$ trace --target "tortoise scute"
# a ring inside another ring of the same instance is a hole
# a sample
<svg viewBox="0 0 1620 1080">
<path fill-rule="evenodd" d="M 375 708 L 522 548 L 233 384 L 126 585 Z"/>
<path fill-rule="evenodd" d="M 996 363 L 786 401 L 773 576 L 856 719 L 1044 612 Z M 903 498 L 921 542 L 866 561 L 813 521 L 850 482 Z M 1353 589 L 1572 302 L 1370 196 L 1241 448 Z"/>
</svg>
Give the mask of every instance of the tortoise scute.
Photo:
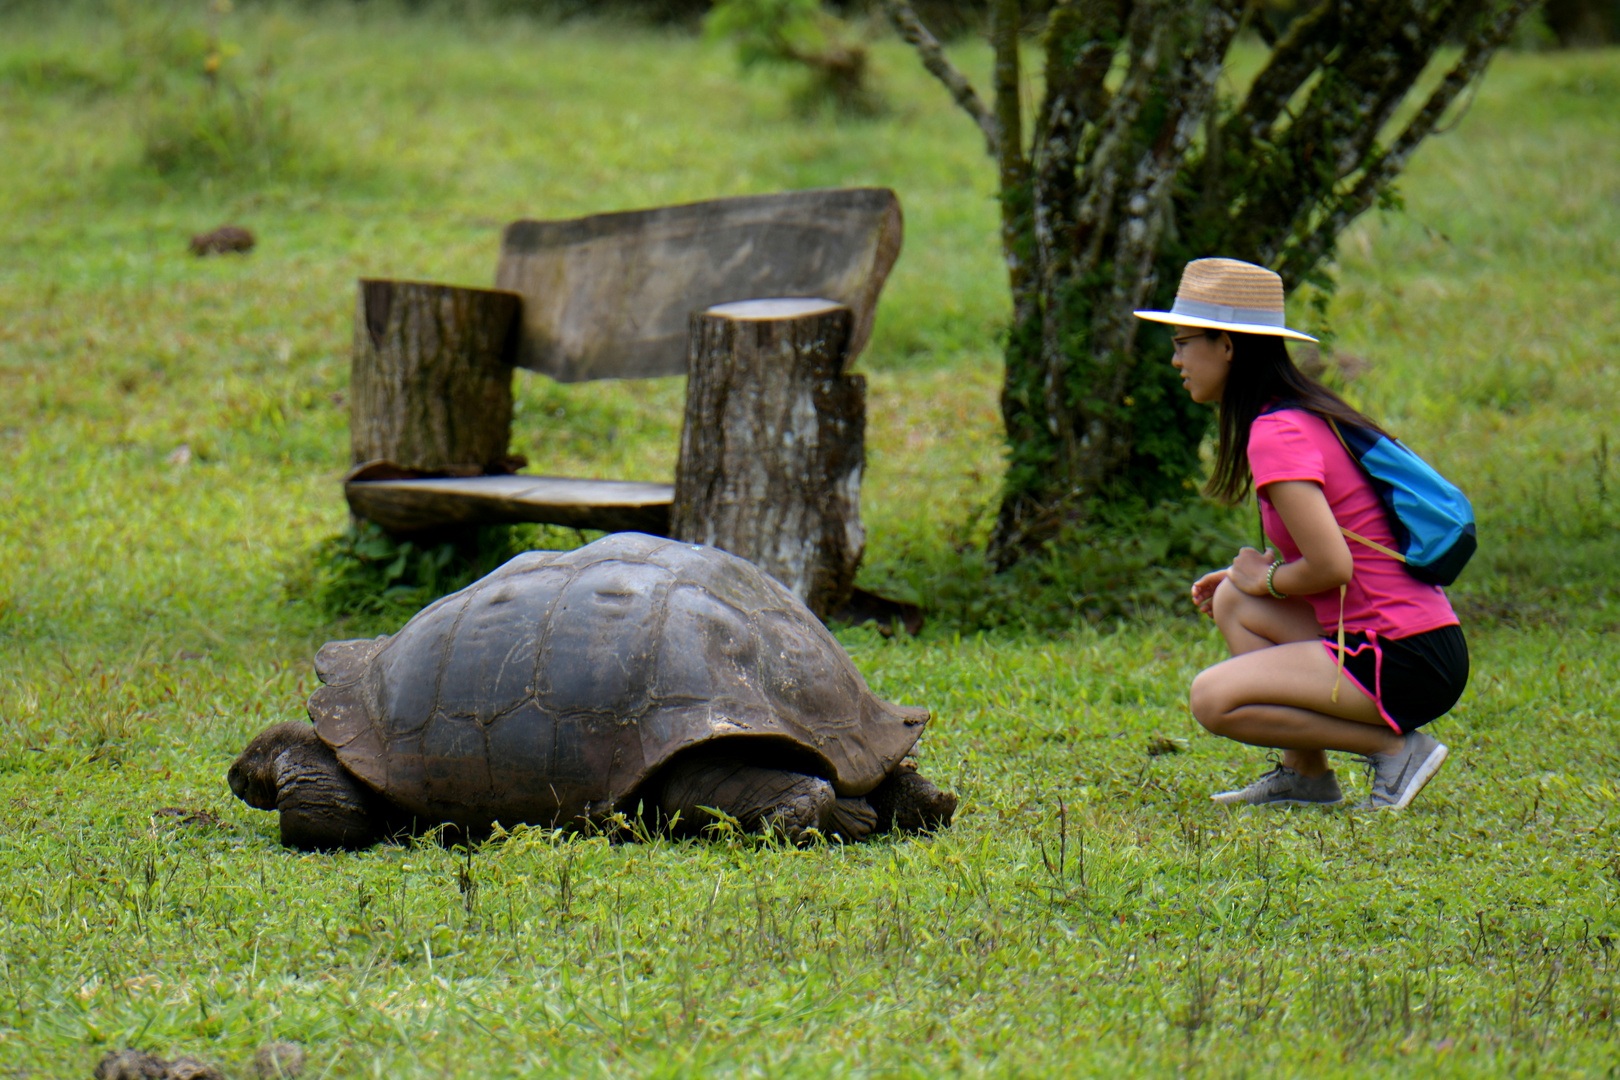
<svg viewBox="0 0 1620 1080">
<path fill-rule="evenodd" d="M 315 659 L 316 674 L 323 684 L 340 685 L 352 682 L 364 676 L 373 655 L 389 640 L 386 636 L 372 639 L 359 639 L 328 642 L 319 650 Z"/>
<path fill-rule="evenodd" d="M 474 719 L 449 717 L 441 714 L 422 729 L 420 740 L 422 801 L 425 805 L 459 808 L 488 806 L 493 791 L 489 748 L 485 728 Z"/>
<path fill-rule="evenodd" d="M 378 715 L 374 717 L 390 733 L 421 731 L 439 709 L 439 681 L 455 638 L 457 623 L 470 597 L 470 587 L 431 606 L 411 619 L 376 655 L 373 670 Z"/>
<path fill-rule="evenodd" d="M 371 729 L 373 710 L 365 698 L 363 689 L 350 682 L 343 685 L 318 687 L 309 700 L 308 707 L 312 720 L 322 727 L 321 736 L 335 748 L 346 745 L 359 735 Z"/>
<path fill-rule="evenodd" d="M 590 771 L 592 764 L 579 744 L 558 744 L 558 720 L 532 701 L 493 722 L 487 729 L 492 794 L 491 819 L 548 823 L 558 816 L 564 806 L 578 806 L 599 797 L 606 778 L 599 772 L 594 779 Z"/>
<path fill-rule="evenodd" d="M 746 613 L 727 603 L 700 586 L 683 583 L 669 591 L 668 609 L 661 631 L 652 690 L 653 697 L 667 705 L 686 700 L 717 702 L 734 697 L 746 697 L 762 707 L 765 701 L 758 677 L 759 638 Z"/>
<path fill-rule="evenodd" d="M 601 538 L 609 543 L 599 542 L 557 555 L 558 560 L 581 566 L 590 565 L 607 558 L 629 561 L 649 562 L 658 565 L 655 556 L 673 549 L 703 550 L 694 545 L 684 545 L 662 538 L 640 533 L 624 532 Z"/>
<path fill-rule="evenodd" d="M 538 677 L 537 666 L 550 613 L 570 575 L 565 570 L 544 566 L 519 578 L 485 579 L 483 588 L 471 588 L 440 674 L 437 691 L 442 711 L 448 716 L 475 719 L 483 725 L 519 707 L 534 696 Z"/>
<path fill-rule="evenodd" d="M 551 551 L 529 551 L 515 556 L 481 581 L 497 580 L 537 570 L 555 563 L 563 553 Z"/>
<path fill-rule="evenodd" d="M 803 605 L 791 591 L 746 561 L 717 549 L 675 544 L 674 550 L 658 552 L 659 564 L 667 566 L 683 580 L 699 582 L 716 597 L 750 614 L 769 610 L 792 611 L 803 610 Z"/>
<path fill-rule="evenodd" d="M 764 612 L 757 619 L 765 646 L 761 651 L 760 676 L 768 692 L 782 710 L 798 715 L 826 717 L 841 713 L 851 720 L 867 687 L 834 639 L 820 637 L 826 631 L 818 624 L 810 626 L 776 612 Z"/>
<path fill-rule="evenodd" d="M 613 559 L 581 567 L 564 590 L 552 613 L 544 651 L 540 658 L 538 700 L 542 706 L 560 716 L 584 713 L 640 716 L 648 705 L 648 680 L 671 575 L 659 567 Z"/>
</svg>

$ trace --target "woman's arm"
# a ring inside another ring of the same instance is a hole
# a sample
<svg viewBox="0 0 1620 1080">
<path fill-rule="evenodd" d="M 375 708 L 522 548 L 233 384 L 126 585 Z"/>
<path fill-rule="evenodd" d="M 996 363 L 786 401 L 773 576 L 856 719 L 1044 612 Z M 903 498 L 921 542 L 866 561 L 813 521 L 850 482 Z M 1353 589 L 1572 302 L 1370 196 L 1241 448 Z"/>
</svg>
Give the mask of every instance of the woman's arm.
<svg viewBox="0 0 1620 1080">
<path fill-rule="evenodd" d="M 1352 555 L 1327 502 L 1321 486 L 1311 481 L 1278 481 L 1263 488 L 1301 552 L 1301 558 L 1277 568 L 1271 580 L 1276 591 L 1289 596 L 1301 596 L 1324 592 L 1348 583 L 1353 575 Z M 1263 556 L 1246 547 L 1233 563 L 1229 577 L 1235 586 L 1250 595 L 1267 596 L 1266 574 L 1275 557 L 1269 553 Z"/>
</svg>

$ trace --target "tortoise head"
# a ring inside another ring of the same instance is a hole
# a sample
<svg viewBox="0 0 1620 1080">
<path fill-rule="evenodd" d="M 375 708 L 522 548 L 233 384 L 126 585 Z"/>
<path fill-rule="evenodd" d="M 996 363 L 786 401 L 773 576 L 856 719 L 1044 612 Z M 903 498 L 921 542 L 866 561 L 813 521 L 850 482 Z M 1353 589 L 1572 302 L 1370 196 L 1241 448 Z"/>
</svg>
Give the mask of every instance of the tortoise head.
<svg viewBox="0 0 1620 1080">
<path fill-rule="evenodd" d="M 309 723 L 284 722 L 266 729 L 254 738 L 230 768 L 227 779 L 234 794 L 254 808 L 279 811 L 281 839 L 285 845 L 311 850 L 365 846 L 376 841 L 382 825 L 363 786 L 348 773 Z"/>
<path fill-rule="evenodd" d="M 277 758 L 288 749 L 307 749 L 310 743 L 318 741 L 312 725 L 290 721 L 268 727 L 252 740 L 228 770 L 228 781 L 234 795 L 254 808 L 267 811 L 277 809 Z"/>
</svg>

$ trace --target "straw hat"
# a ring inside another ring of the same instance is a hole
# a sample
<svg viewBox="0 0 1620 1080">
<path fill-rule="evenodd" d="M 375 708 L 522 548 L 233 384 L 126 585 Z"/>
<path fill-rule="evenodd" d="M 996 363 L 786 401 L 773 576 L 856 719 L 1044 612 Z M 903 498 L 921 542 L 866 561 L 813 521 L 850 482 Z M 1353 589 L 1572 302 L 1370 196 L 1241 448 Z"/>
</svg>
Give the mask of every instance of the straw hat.
<svg viewBox="0 0 1620 1080">
<path fill-rule="evenodd" d="M 1276 336 L 1314 342 L 1316 338 L 1285 326 L 1283 281 L 1275 272 L 1255 264 L 1227 258 L 1204 258 L 1189 262 L 1184 270 L 1172 309 L 1168 311 L 1135 311 L 1135 316 L 1146 320 L 1171 324 Z"/>
</svg>

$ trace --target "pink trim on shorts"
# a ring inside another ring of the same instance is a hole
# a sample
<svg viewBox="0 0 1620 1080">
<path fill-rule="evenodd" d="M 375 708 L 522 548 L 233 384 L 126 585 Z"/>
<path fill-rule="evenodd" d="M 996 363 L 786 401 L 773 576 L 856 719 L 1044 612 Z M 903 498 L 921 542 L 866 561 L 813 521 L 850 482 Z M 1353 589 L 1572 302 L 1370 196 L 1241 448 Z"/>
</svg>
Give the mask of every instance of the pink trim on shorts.
<svg viewBox="0 0 1620 1080">
<path fill-rule="evenodd" d="M 1368 640 L 1354 649 L 1346 649 L 1346 656 L 1356 656 L 1369 647 L 1373 650 L 1375 661 L 1375 686 L 1370 690 L 1364 686 L 1347 667 L 1342 674 L 1374 701 L 1380 715 L 1397 734 L 1405 734 L 1404 730 L 1385 708 L 1381 698 L 1381 684 L 1382 652 L 1376 631 L 1364 631 Z M 1337 642 L 1325 638 L 1322 642 L 1334 664 L 1338 663 Z"/>
</svg>

